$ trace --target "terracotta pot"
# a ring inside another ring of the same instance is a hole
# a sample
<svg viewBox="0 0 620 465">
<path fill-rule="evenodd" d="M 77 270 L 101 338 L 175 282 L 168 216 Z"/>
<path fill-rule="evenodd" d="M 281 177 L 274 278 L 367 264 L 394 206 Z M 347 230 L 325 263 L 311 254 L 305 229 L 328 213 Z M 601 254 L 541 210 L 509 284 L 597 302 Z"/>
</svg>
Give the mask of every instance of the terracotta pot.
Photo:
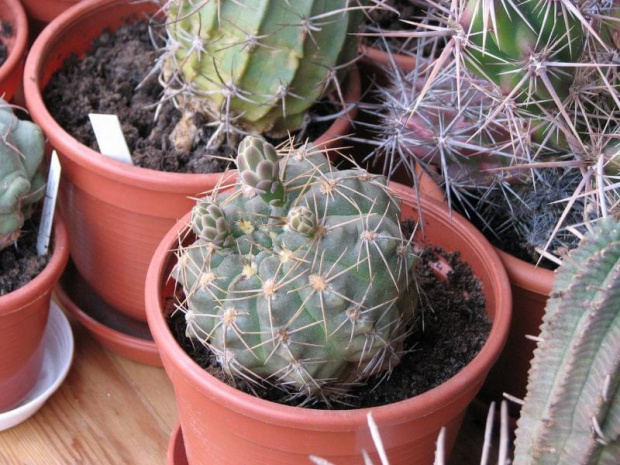
<svg viewBox="0 0 620 465">
<path fill-rule="evenodd" d="M 70 7 L 81 0 L 21 0 L 22 3 L 29 17 L 41 22 L 46 23 L 51 21 Z"/>
<path fill-rule="evenodd" d="M 506 346 L 497 363 L 491 371 L 481 393 L 481 398 L 488 402 L 501 400 L 504 392 L 522 399 L 526 395 L 528 374 L 536 342 L 525 337 L 529 335 L 536 336 L 540 333 L 540 327 L 546 304 L 554 282 L 554 275 L 553 271 L 537 267 L 500 250 L 496 249 L 506 269 L 511 283 L 513 299 L 513 316 Z M 518 418 L 520 407 L 515 404 L 510 404 L 510 412 L 513 417 Z"/>
<path fill-rule="evenodd" d="M 0 297 L 0 412 L 9 410 L 16 406 L 29 392 L 34 387 L 41 369 L 44 348 L 42 342 L 49 311 L 51 293 L 67 262 L 69 254 L 68 236 L 66 226 L 58 214 L 55 219 L 54 234 L 50 261 L 43 271 L 25 286 Z"/>
<path fill-rule="evenodd" d="M 146 293 L 148 321 L 166 370 L 174 385 L 186 452 L 189 464 L 306 464 L 311 453 L 338 464 L 358 464 L 362 461 L 361 452 L 364 448 L 377 460 L 365 417 L 371 409 L 378 425 L 392 464 L 429 465 L 433 463 L 435 444 L 440 427 L 447 426 L 447 447 L 453 446 L 466 407 L 477 393 L 506 340 L 511 310 L 511 295 L 507 276 L 497 255 L 484 237 L 459 215 L 449 213 L 444 205 L 423 197 L 420 201 L 425 213 L 425 236 L 417 239 L 424 244 L 440 246 L 450 251 L 458 250 L 483 283 L 488 313 L 493 322 L 489 338 L 480 352 L 463 370 L 445 383 L 419 396 L 393 404 L 370 409 L 325 411 L 286 406 L 263 400 L 241 392 L 207 374 L 180 347 L 169 330 L 163 304 L 172 294 L 175 284 L 168 279 L 175 260 L 172 250 L 178 245 L 179 233 L 185 230 L 187 216 L 167 234 L 154 255 L 147 278 Z M 411 197 L 409 188 L 396 189 L 407 196 L 403 211 L 406 218 L 417 218 L 417 199 Z"/>
<path fill-rule="evenodd" d="M 6 20 L 11 24 L 12 32 L 12 36 L 8 38 L 0 37 L 0 42 L 4 43 L 7 47 L 7 56 L 4 62 L 0 67 L 0 97 L 9 102 L 21 83 L 28 39 L 28 24 L 25 12 L 19 1 L 20 0 L 0 0 L 0 24 Z"/>
<path fill-rule="evenodd" d="M 377 67 L 388 69 L 392 68 L 395 64 L 402 72 L 407 73 L 412 72 L 416 65 L 416 59 L 412 56 L 395 53 L 391 54 L 378 48 L 366 46 L 361 46 L 360 51 L 364 57 L 362 62 Z"/>
<path fill-rule="evenodd" d="M 114 161 L 83 145 L 61 128 L 48 112 L 41 94 L 54 72 L 61 68 L 64 61 L 72 52 L 82 56 L 104 29 L 114 30 L 127 23 L 131 16 L 143 17 L 144 13 L 155 13 L 159 8 L 157 4 L 122 0 L 87 0 L 81 2 L 51 23 L 41 34 L 33 45 L 26 64 L 25 83 L 27 105 L 35 122 L 41 126 L 53 147 L 58 151 L 63 170 L 60 192 L 60 207 L 66 218 L 70 232 L 71 256 L 80 274 L 102 299 L 113 307 L 134 318 L 142 321 L 146 319 L 144 305 L 144 284 L 149 261 L 158 243 L 178 218 L 191 209 L 193 197 L 214 187 L 222 174 L 187 174 L 167 173 L 131 166 Z M 350 122 L 342 117 L 317 142 L 325 147 L 330 146 L 330 140 L 350 130 Z"/>
</svg>

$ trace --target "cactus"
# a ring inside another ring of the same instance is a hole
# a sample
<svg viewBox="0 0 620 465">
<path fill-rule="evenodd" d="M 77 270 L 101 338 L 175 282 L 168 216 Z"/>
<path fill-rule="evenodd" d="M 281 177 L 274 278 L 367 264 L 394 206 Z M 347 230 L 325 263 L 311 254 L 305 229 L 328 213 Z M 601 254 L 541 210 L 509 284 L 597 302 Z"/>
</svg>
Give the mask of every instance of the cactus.
<svg viewBox="0 0 620 465">
<path fill-rule="evenodd" d="M 546 309 L 539 341 L 529 373 L 528 391 L 521 412 L 516 435 L 515 465 L 538 464 L 576 465 L 597 464 L 617 464 L 620 456 L 620 224 L 617 219 L 607 218 L 599 222 L 594 229 L 564 261 L 556 274 L 554 287 Z"/>
<path fill-rule="evenodd" d="M 206 114 L 217 122 L 222 121 L 229 132 L 231 124 L 249 133 L 264 133 L 274 137 L 280 137 L 301 127 L 308 109 L 338 82 L 345 65 L 354 59 L 357 49 L 355 33 L 363 16 L 361 11 L 363 0 L 357 5 L 349 0 L 299 0 L 289 1 L 245 0 L 169 0 L 166 6 L 168 43 L 163 66 L 163 77 L 169 90 L 184 111 L 184 115 L 173 135 L 175 146 L 190 146 L 197 132 L 192 119 L 196 113 Z"/>
<path fill-rule="evenodd" d="M 12 109 L 6 101 L 0 100 L 0 249 L 12 244 L 19 236 L 25 220 L 30 217 L 32 204 L 44 195 L 44 179 L 39 169 L 44 153 L 44 139 L 43 134 L 39 127 L 28 121 L 19 120 L 14 114 Z"/>
<path fill-rule="evenodd" d="M 226 372 L 255 380 L 263 379 L 294 394 L 329 400 L 328 393 L 340 392 L 352 383 L 393 366 L 398 362 L 417 302 L 417 293 L 410 283 L 416 259 L 409 241 L 403 238 L 400 227 L 400 202 L 388 191 L 383 177 L 371 175 L 360 169 L 338 171 L 332 168 L 324 155 L 310 146 L 281 152 L 258 137 L 247 136 L 240 145 L 237 160 L 239 178 L 233 192 L 218 192 L 198 201 L 192 212 L 191 227 L 197 238 L 195 242 L 181 249 L 172 275 L 183 287 L 186 298 L 187 335 L 209 347 Z"/>
</svg>

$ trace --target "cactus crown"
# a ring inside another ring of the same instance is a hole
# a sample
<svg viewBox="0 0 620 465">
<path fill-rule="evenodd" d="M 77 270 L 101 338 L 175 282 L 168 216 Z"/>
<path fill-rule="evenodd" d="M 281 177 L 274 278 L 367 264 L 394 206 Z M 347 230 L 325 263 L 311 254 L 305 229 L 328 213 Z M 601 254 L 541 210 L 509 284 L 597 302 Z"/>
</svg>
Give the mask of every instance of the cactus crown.
<svg viewBox="0 0 620 465">
<path fill-rule="evenodd" d="M 402 235 L 400 227 L 400 203 L 388 190 L 382 177 L 370 175 L 362 169 L 335 171 L 323 154 L 309 146 L 277 152 L 271 145 L 256 137 L 249 136 L 240 144 L 237 162 L 240 172 L 234 191 L 217 192 L 199 201 L 193 211 L 191 226 L 197 237 L 195 242 L 179 251 L 173 276 L 183 286 L 188 336 L 206 345 L 214 352 L 225 371 L 253 380 L 263 379 L 294 394 L 330 400 L 326 393 L 341 392 L 347 385 L 395 365 L 398 361 L 417 301 L 416 291 L 410 283 L 416 258 L 408 241 Z"/>
<path fill-rule="evenodd" d="M 163 61 L 163 79 L 168 89 L 167 94 L 173 96 L 186 113 L 173 136 L 176 145 L 189 144 L 185 140 L 193 134 L 191 127 L 192 114 L 205 113 L 228 133 L 234 130 L 249 133 L 265 133 L 273 137 L 280 137 L 300 128 L 305 123 L 307 110 L 330 89 L 337 87 L 345 66 L 355 58 L 357 47 L 355 32 L 362 18 L 363 0 L 291 0 L 286 2 L 265 0 L 169 0 L 165 7 L 167 15 L 167 49 Z"/>
<path fill-rule="evenodd" d="M 594 229 L 566 259 L 557 271 L 553 290 L 545 312 L 540 338 L 529 373 L 528 391 L 518 424 L 514 465 L 537 464 L 579 465 L 594 464 L 616 464 L 620 455 L 620 222 L 610 217 L 598 222 Z"/>
<path fill-rule="evenodd" d="M 44 141 L 43 134 L 39 127 L 28 121 L 21 121 L 14 114 L 11 105 L 0 99 L 0 249 L 12 244 L 19 236 L 25 220 L 30 217 L 32 205 L 44 195 L 44 179 L 39 169 L 44 153 Z"/>
<path fill-rule="evenodd" d="M 536 174 L 544 169 L 571 170 L 581 173 L 581 180 L 565 198 L 548 200 L 562 202 L 563 211 L 556 222 L 543 227 L 551 232 L 542 245 L 530 244 L 528 248 L 555 249 L 560 228 L 579 226 L 584 221 L 620 214 L 619 163 L 620 116 L 617 110 L 620 105 L 620 53 L 614 41 L 620 28 L 620 4 L 615 0 L 577 2 L 573 0 L 541 1 L 461 0 L 427 2 L 425 17 L 412 23 L 411 37 L 418 40 L 413 52 L 420 64 L 409 76 L 394 73 L 393 87 L 381 90 L 381 96 L 388 109 L 378 128 L 382 135 L 380 146 L 373 156 L 382 155 L 388 174 L 403 165 L 412 171 L 416 162 L 431 172 L 430 165 L 440 168 L 450 205 L 455 199 L 468 212 L 480 215 L 484 223 L 491 224 L 486 212 L 507 214 L 501 223 L 518 224 L 521 219 L 515 216 L 515 195 L 502 195 L 522 180 L 536 190 L 547 177 Z M 526 225 L 525 230 L 539 229 L 538 225 Z M 577 223 L 569 223 L 568 218 L 581 218 Z M 489 205 L 491 197 L 501 202 Z M 554 191 L 548 185 L 540 191 Z"/>
</svg>

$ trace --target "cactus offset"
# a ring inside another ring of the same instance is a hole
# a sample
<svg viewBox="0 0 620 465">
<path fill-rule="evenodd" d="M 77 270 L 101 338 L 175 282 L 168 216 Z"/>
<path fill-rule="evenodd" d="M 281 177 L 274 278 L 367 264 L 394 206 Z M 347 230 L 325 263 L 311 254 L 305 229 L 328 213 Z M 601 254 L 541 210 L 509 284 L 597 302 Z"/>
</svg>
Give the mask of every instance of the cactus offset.
<svg viewBox="0 0 620 465">
<path fill-rule="evenodd" d="M 14 114 L 9 104 L 0 99 L 0 249 L 12 244 L 19 236 L 25 220 L 30 216 L 32 204 L 44 195 L 44 179 L 39 169 L 44 153 L 44 141 L 43 134 L 39 127 L 28 121 L 21 121 Z"/>
<path fill-rule="evenodd" d="M 349 384 L 391 367 L 398 362 L 417 300 L 414 286 L 409 285 L 416 260 L 410 245 L 400 232 L 400 202 L 388 192 L 384 178 L 370 175 L 362 169 L 339 171 L 332 168 L 325 156 L 309 146 L 277 153 L 271 145 L 255 137 L 248 136 L 240 146 L 237 161 L 240 173 L 234 192 L 213 193 L 210 197 L 199 201 L 192 213 L 192 228 L 198 237 L 194 243 L 180 250 L 173 276 L 183 287 L 186 297 L 187 335 L 211 348 L 226 371 L 256 380 L 261 379 L 295 393 L 328 399 L 327 391 L 339 391 Z"/>
<path fill-rule="evenodd" d="M 596 464 L 617 464 L 620 456 L 620 224 L 616 219 L 608 218 L 600 221 L 557 271 L 553 290 L 545 312 L 538 345 L 529 375 L 528 391 L 518 424 L 514 465 L 537 464 L 577 465 Z"/>
<path fill-rule="evenodd" d="M 306 117 L 307 110 L 337 83 L 342 74 L 341 69 L 355 57 L 357 46 L 355 33 L 363 16 L 360 9 L 361 1 L 355 3 L 347 0 L 244 1 L 232 0 L 169 0 L 166 6 L 167 16 L 168 49 L 164 62 L 164 80 L 185 113 L 174 134 L 175 146 L 190 145 L 196 131 L 192 121 L 195 113 L 205 113 L 217 122 L 222 121 L 228 133 L 230 126 L 236 126 L 245 132 L 268 134 L 277 138 L 300 128 Z"/>
</svg>

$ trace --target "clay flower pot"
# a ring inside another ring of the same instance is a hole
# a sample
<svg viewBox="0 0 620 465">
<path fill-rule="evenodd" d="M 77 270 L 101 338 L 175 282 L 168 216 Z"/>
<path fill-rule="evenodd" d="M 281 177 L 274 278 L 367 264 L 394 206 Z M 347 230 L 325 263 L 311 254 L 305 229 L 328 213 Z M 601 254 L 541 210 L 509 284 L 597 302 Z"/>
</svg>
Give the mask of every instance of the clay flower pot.
<svg viewBox="0 0 620 465">
<path fill-rule="evenodd" d="M 407 55 L 396 53 L 389 53 L 376 47 L 365 46 L 361 46 L 360 50 L 363 56 L 362 62 L 370 65 L 384 69 L 388 69 L 393 68 L 395 64 L 402 72 L 406 74 L 412 71 L 416 65 L 416 60 L 414 56 Z"/>
<path fill-rule="evenodd" d="M 171 250 L 177 248 L 179 235 L 186 229 L 187 216 L 166 235 L 153 257 L 147 278 L 146 293 L 148 321 L 168 375 L 174 384 L 188 464 L 293 464 L 308 463 L 308 455 L 316 455 L 338 464 L 358 464 L 362 461 L 361 450 L 366 449 L 377 460 L 366 420 L 369 409 L 349 410 L 315 410 L 287 406 L 263 400 L 241 392 L 210 376 L 182 350 L 169 330 L 163 304 L 171 297 L 175 284 L 169 277 L 176 258 Z M 416 238 L 423 244 L 440 246 L 449 251 L 461 251 L 461 258 L 472 266 L 474 274 L 482 280 L 489 318 L 494 322 L 487 341 L 477 356 L 461 371 L 445 383 L 423 394 L 407 400 L 371 409 L 379 428 L 392 464 L 428 465 L 433 462 L 436 438 L 442 426 L 447 426 L 447 447 L 453 445 L 467 405 L 476 395 L 506 341 L 511 310 L 510 286 L 501 262 L 487 240 L 458 214 L 448 212 L 446 206 L 423 197 L 420 201 L 424 212 L 426 236 Z M 402 210 L 405 218 L 418 219 L 417 200 L 411 196 L 409 188 L 399 187 L 396 192 L 407 197 Z"/>
<path fill-rule="evenodd" d="M 21 0 L 22 3 L 29 17 L 44 23 L 48 23 L 67 9 L 81 0 Z"/>
<path fill-rule="evenodd" d="M 25 286 L 0 297 L 0 412 L 12 409 L 24 398 L 35 385 L 42 365 L 44 348 L 42 342 L 49 312 L 51 293 L 66 265 L 69 254 L 68 234 L 64 223 L 58 214 L 55 219 L 53 242 L 51 247 L 52 253 L 49 262 L 43 271 Z"/>
<path fill-rule="evenodd" d="M 28 24 L 26 14 L 19 0 L 0 0 L 0 26 L 5 21 L 9 23 L 13 34 L 9 38 L 4 37 L 0 33 L 0 43 L 3 43 L 7 48 L 7 56 L 5 61 L 0 66 L 0 97 L 9 102 L 13 95 L 21 83 L 28 39 Z"/>
<path fill-rule="evenodd" d="M 103 301 L 134 319 L 145 321 L 144 286 L 148 265 L 152 255 L 165 233 L 190 209 L 193 203 L 189 198 L 212 188 L 220 178 L 222 174 L 184 174 L 160 172 L 123 164 L 110 159 L 83 145 L 69 134 L 52 118 L 43 101 L 42 92 L 53 74 L 63 65 L 63 61 L 73 52 L 82 56 L 104 29 L 116 30 L 131 19 L 158 12 L 158 4 L 124 0 L 87 0 L 79 3 L 48 25 L 33 45 L 26 64 L 25 85 L 27 105 L 34 121 L 43 129 L 53 147 L 58 151 L 63 171 L 60 189 L 60 207 L 67 220 L 70 235 L 71 257 L 81 276 Z M 337 121 L 317 143 L 327 146 L 327 141 L 350 131 L 349 121 L 343 118 Z"/>
</svg>

